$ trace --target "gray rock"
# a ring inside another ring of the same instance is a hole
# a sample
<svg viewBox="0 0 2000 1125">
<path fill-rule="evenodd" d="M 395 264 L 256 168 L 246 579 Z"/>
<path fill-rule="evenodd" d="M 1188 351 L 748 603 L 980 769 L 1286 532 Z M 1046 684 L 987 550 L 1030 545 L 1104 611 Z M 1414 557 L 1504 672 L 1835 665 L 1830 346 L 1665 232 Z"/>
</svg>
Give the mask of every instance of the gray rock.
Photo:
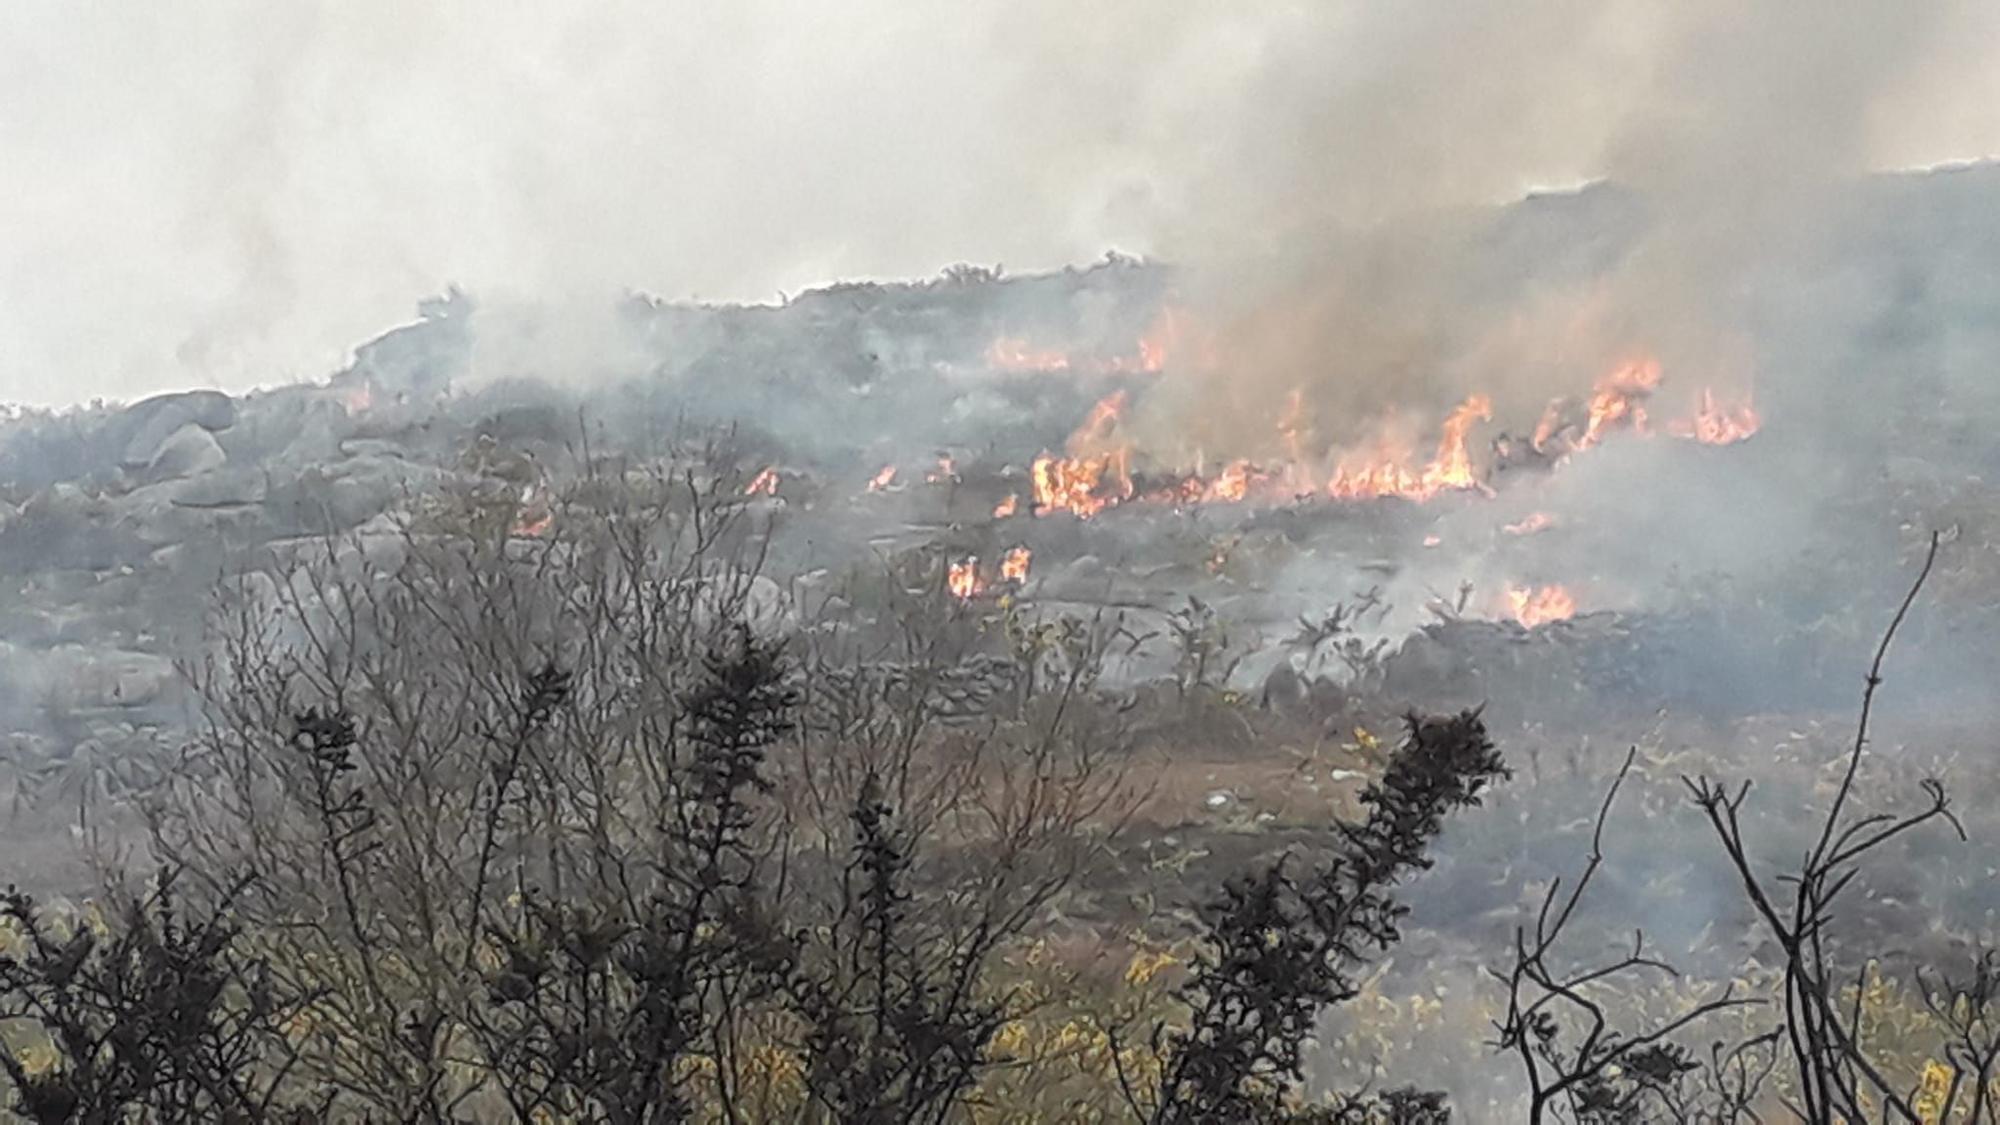
<svg viewBox="0 0 2000 1125">
<path fill-rule="evenodd" d="M 145 709 L 162 702 L 176 686 L 176 673 L 171 662 L 165 658 L 134 652 L 112 652 L 76 648 L 60 652 L 54 664 L 56 676 L 51 689 L 52 701 L 71 710 Z"/>
<path fill-rule="evenodd" d="M 238 470 L 226 466 L 220 471 L 209 471 L 196 478 L 173 484 L 171 503 L 186 508 L 223 509 L 254 505 L 262 502 L 266 493 L 266 479 L 260 472 Z"/>
<path fill-rule="evenodd" d="M 226 454 L 208 429 L 192 422 L 177 430 L 161 443 L 146 467 L 145 477 L 152 481 L 177 480 L 197 476 L 220 467 L 226 462 Z"/>
<path fill-rule="evenodd" d="M 194 426 L 209 432 L 225 430 L 234 425 L 237 417 L 236 403 L 228 395 L 215 391 L 191 391 L 157 396 L 142 401 L 128 408 L 119 420 L 124 432 L 123 454 L 120 459 L 121 466 L 134 469 L 150 466 L 168 440 L 185 427 Z"/>
</svg>

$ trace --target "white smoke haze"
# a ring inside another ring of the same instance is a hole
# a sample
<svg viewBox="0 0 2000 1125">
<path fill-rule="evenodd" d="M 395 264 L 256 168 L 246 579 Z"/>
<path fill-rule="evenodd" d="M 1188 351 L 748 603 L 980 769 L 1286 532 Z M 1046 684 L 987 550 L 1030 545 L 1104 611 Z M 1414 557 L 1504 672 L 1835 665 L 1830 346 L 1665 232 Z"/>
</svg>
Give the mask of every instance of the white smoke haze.
<svg viewBox="0 0 2000 1125">
<path fill-rule="evenodd" d="M 1882 616 L 1907 586 L 1909 553 L 1936 526 L 1966 525 L 1898 651 L 1882 747 L 1958 691 L 1989 721 L 2000 547 L 1994 419 L 2000 419 L 2000 166 L 1957 175 L 1890 175 L 2000 155 L 2000 5 L 1964 0 L 966 0 L 334 1 L 10 0 L 0 4 L 0 401 L 62 407 L 191 387 L 240 390 L 328 378 L 366 342 L 456 286 L 473 299 L 392 340 L 352 383 L 241 401 L 242 422 L 152 430 L 146 410 L 10 422 L 0 451 L 0 532 L 29 615 L 0 597 L 0 782 L 11 729 L 50 727 L 49 746 L 98 727 L 54 730 L 92 651 L 170 676 L 169 645 L 140 640 L 252 542 L 381 529 L 410 490 L 473 476 L 537 505 L 589 450 L 636 450 L 685 420 L 729 425 L 728 457 L 784 483 L 747 503 L 783 513 L 769 573 L 825 599 L 845 571 L 1034 549 L 1021 603 L 1040 613 L 1115 607 L 1160 640 L 1121 656 L 1108 677 L 1130 687 L 1173 673 L 1167 617 L 1195 593 L 1215 606 L 1243 660 L 1226 684 L 1251 700 L 1292 664 L 1299 621 L 1373 589 L 1383 608 L 1360 629 L 1405 662 L 1397 707 L 1484 702 L 1522 775 L 1518 825 L 1455 847 L 1506 867 L 1494 880 L 1412 890 L 1417 916 L 1474 929 L 1569 859 L 1558 793 L 1597 788 L 1603 750 L 1654 739 L 1645 724 L 1848 706 Z M 1487 490 L 1448 488 L 1425 503 L 1291 503 L 1290 476 L 1238 504 L 1127 503 L 1096 518 L 1032 517 L 1030 468 L 1113 385 L 1134 393 L 1110 440 L 1141 470 L 1331 464 L 1387 445 L 1421 469 L 1450 410 L 1476 392 L 1493 402 L 1467 443 Z M 1561 463 L 1505 464 L 1490 439 L 1528 433 L 1547 406 L 1638 357 L 1661 364 L 1653 441 L 1622 433 Z M 1011 275 L 1095 261 L 1112 249 L 1165 263 L 1012 283 L 834 294 L 779 310 L 691 310 L 625 299 L 780 304 L 833 281 L 932 277 L 952 263 L 1003 264 Z M 1759 407 L 1756 438 L 1718 449 L 1661 434 L 1705 386 Z M 1730 921 L 1735 883 L 1696 879 L 1633 905 L 1650 934 Z M 1100 347 L 1129 348 L 1163 290 L 1183 334 L 1159 374 L 1081 370 Z M 1516 630 L 1506 592 L 1545 585 L 1575 594 L 1571 625 Z M 1079 363 L 1058 373 L 986 359 L 1018 320 Z M 1651 813 L 1621 859 L 1670 859 L 1687 845 Z M 1540 752 L 1569 744 L 1571 771 L 1541 792 Z M 1716 733 L 1713 748 L 1759 765 L 1771 747 Z M 1572 651 L 1617 665 L 1587 684 L 1561 663 Z M 1463 964 L 1418 948 L 1403 963 L 1446 978 Z M 153 472 L 174 436 L 202 472 Z M 1360 717 L 1345 710 L 1321 732 L 1337 747 Z M 1804 794 L 1765 806 L 1793 826 Z M 1485 1058 L 1450 1082 L 1484 1090 Z M 498 467 L 466 468 L 488 440 Z"/>
<path fill-rule="evenodd" d="M 1535 186 L 1609 177 L 1661 201 L 1676 232 L 1634 254 L 1609 305 L 1612 324 L 1639 314 L 1656 348 L 1707 338 L 1715 274 L 1771 242 L 1809 234 L 1816 186 L 1874 168 L 1965 159 L 2000 149 L 1994 15 L 1982 4 L 1515 4 L 961 3 L 503 4 L 27 3 L 0 11 L 0 396 L 48 404 L 202 384 L 239 388 L 325 374 L 356 341 L 405 316 L 414 300 L 456 282 L 484 298 L 607 300 L 623 290 L 757 301 L 838 277 L 923 275 L 955 259 L 1037 268 L 1093 258 L 1111 245 L 1182 263 L 1192 292 L 1243 348 L 1241 377 L 1293 386 L 1310 376 L 1366 388 L 1425 378 L 1468 345 L 1453 312 L 1457 245 L 1438 212 L 1506 201 Z"/>
</svg>

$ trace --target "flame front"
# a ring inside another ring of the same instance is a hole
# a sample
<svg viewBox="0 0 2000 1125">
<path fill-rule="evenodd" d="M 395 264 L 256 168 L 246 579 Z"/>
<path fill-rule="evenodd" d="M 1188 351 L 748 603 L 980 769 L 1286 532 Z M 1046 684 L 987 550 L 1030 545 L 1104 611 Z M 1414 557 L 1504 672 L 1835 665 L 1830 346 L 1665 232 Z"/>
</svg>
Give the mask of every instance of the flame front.
<svg viewBox="0 0 2000 1125">
<path fill-rule="evenodd" d="M 1712 388 L 1705 388 L 1700 392 L 1697 412 L 1692 418 L 1677 421 L 1669 427 L 1673 435 L 1709 445 L 1728 445 L 1743 441 L 1755 435 L 1761 427 L 1761 419 L 1749 398 L 1734 407 L 1721 406 Z"/>
<path fill-rule="evenodd" d="M 1125 450 L 1115 447 L 1112 452 L 1093 454 L 1083 452 L 1108 446 L 1127 401 L 1126 391 L 1118 390 L 1099 401 L 1069 439 L 1067 449 L 1073 455 L 1059 458 L 1044 452 L 1031 464 L 1031 481 L 1035 508 L 1040 515 L 1064 509 L 1086 519 L 1110 504 L 1129 497 L 1133 488 L 1125 468 Z M 1111 495 L 1099 495 L 1108 482 L 1116 489 Z"/>
<path fill-rule="evenodd" d="M 1567 620 L 1575 615 L 1577 608 L 1574 597 L 1561 585 L 1548 585 L 1539 587 L 1510 587 L 1506 595 L 1510 611 L 1515 620 L 1530 630 L 1552 622 Z"/>
<path fill-rule="evenodd" d="M 947 576 L 947 587 L 952 594 L 962 600 L 970 600 L 979 594 L 983 588 L 978 572 L 978 559 L 972 555 L 949 564 Z"/>
<path fill-rule="evenodd" d="M 1119 428 L 1130 398 L 1121 388 L 1096 403 L 1059 453 L 1045 451 L 1031 463 L 1030 511 L 1041 516 L 1067 511 L 1083 519 L 1128 500 L 1177 505 L 1236 502 L 1259 498 L 1283 502 L 1320 495 L 1337 500 L 1365 501 L 1386 498 L 1426 501 L 1448 492 L 1494 493 L 1470 441 L 1474 426 L 1494 419 L 1494 402 L 1483 392 L 1469 395 L 1442 419 L 1435 449 L 1427 461 L 1393 414 L 1385 416 L 1376 439 L 1330 453 L 1311 447 L 1310 411 L 1303 392 L 1294 389 L 1274 411 L 1277 460 L 1265 461 L 1241 457 L 1207 468 L 1199 450 L 1192 453 L 1193 471 L 1152 463 L 1129 445 Z M 1641 437 L 1650 434 L 1649 408 L 1664 379 L 1661 361 L 1644 354 L 1617 364 L 1594 381 L 1587 399 L 1559 398 L 1549 403 L 1535 424 L 1531 445 L 1545 463 L 1559 464 L 1625 430 Z M 1734 444 L 1756 433 L 1762 421 L 1750 402 L 1725 407 L 1712 391 L 1702 391 L 1693 417 L 1668 423 L 1663 431 L 1710 445 Z M 1181 329 L 1170 312 L 1156 326 L 1158 345 L 1141 348 L 1142 367 L 1162 362 L 1170 341 L 1178 348 Z M 1528 535 L 1547 529 L 1553 521 L 1539 512 L 1502 529 L 1509 535 Z M 1513 464 L 1521 445 L 1504 435 L 1492 444 L 1500 464 Z M 1015 512 L 1012 497 L 993 509 L 997 519 Z"/>
<path fill-rule="evenodd" d="M 1574 444 L 1576 449 L 1587 449 L 1599 444 L 1607 433 L 1616 428 L 1627 427 L 1643 434 L 1646 430 L 1648 420 L 1644 403 L 1662 382 L 1662 368 L 1657 360 L 1648 358 L 1625 363 L 1596 382 L 1588 408 L 1588 420 L 1584 431 Z"/>
<path fill-rule="evenodd" d="M 1238 460 L 1227 464 L 1216 479 L 1208 484 L 1202 496 L 1204 500 L 1230 502 L 1241 501 L 1247 496 L 1252 478 L 1252 470 L 1248 461 Z"/>
<path fill-rule="evenodd" d="M 1010 494 L 996 505 L 992 513 L 994 519 L 1007 519 L 1017 513 L 1020 498 L 1015 494 Z"/>
<path fill-rule="evenodd" d="M 760 495 L 771 496 L 776 494 L 779 481 L 779 475 L 774 468 L 766 467 L 757 474 L 743 489 L 743 494 L 747 496 L 756 496 Z"/>
<path fill-rule="evenodd" d="M 997 370 L 1032 372 L 1058 372 L 1070 370 L 1072 365 L 1067 353 L 1055 350 L 1037 349 L 1020 337 L 1003 337 L 993 341 L 986 350 L 985 359 L 987 365 Z"/>
<path fill-rule="evenodd" d="M 1087 519 L 1113 502 L 1113 498 L 1097 495 L 1099 487 L 1111 462 L 1111 458 L 1058 458 L 1045 453 L 1035 459 L 1031 466 L 1031 480 L 1036 510 L 1040 514 L 1065 510 Z"/>
<path fill-rule="evenodd" d="M 1450 413 L 1443 424 L 1440 442 L 1432 461 L 1421 470 L 1411 468 L 1399 458 L 1384 456 L 1356 466 L 1341 464 L 1326 487 L 1328 494 L 1339 499 L 1363 499 L 1395 496 L 1424 501 L 1444 491 L 1480 489 L 1484 487 L 1473 465 L 1466 441 L 1474 423 L 1492 418 L 1492 401 L 1483 394 L 1473 394 Z"/>
<path fill-rule="evenodd" d="M 1503 533 L 1513 536 L 1525 536 L 1537 534 L 1552 528 L 1555 524 L 1554 518 L 1546 512 L 1536 511 L 1514 523 L 1507 524 L 1502 527 Z"/>
<path fill-rule="evenodd" d="M 515 519 L 509 530 L 510 535 L 515 537 L 540 538 L 550 530 L 554 522 L 554 509 L 548 498 L 538 486 L 530 485 L 522 489 Z"/>
<path fill-rule="evenodd" d="M 1017 584 L 1024 584 L 1028 577 L 1032 554 L 1031 550 L 1024 546 L 1017 546 L 1007 551 L 1002 560 L 1000 569 L 1001 579 Z"/>
<path fill-rule="evenodd" d="M 1437 454 L 1423 476 L 1425 488 L 1431 493 L 1448 489 L 1470 489 L 1480 486 L 1467 449 L 1467 435 L 1474 422 L 1491 420 L 1493 403 L 1485 394 L 1475 394 L 1467 399 L 1446 418 Z"/>
<path fill-rule="evenodd" d="M 1190 334 L 1185 315 L 1170 307 L 1162 310 L 1136 342 L 1131 352 L 1107 357 L 1079 357 L 1060 349 L 1040 347 L 1020 336 L 1002 336 L 989 343 L 983 357 L 987 366 L 997 371 L 1036 373 L 1086 372 L 1099 375 L 1158 374 L 1164 371 L 1173 355 L 1187 349 L 1187 338 Z M 1214 354 L 1211 346 L 1196 347 L 1198 362 Z"/>
<path fill-rule="evenodd" d="M 882 467 L 870 480 L 867 486 L 867 491 L 871 493 L 883 491 L 893 482 L 897 474 L 897 469 L 895 465 L 891 464 Z"/>
<path fill-rule="evenodd" d="M 364 378 L 348 389 L 341 396 L 342 405 L 348 415 L 352 416 L 361 414 L 371 410 L 374 404 L 375 392 L 373 380 Z"/>
</svg>

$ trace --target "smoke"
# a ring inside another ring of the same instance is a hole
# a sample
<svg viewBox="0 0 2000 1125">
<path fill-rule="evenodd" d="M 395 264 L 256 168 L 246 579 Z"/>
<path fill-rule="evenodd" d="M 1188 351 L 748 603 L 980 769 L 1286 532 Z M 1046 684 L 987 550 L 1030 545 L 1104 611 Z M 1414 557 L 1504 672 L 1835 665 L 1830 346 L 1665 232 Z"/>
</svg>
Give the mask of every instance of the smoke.
<svg viewBox="0 0 2000 1125">
<path fill-rule="evenodd" d="M 1845 3 L 1822 7 L 1552 3 L 1529 5 L 1407 5 L 1319 9 L 1274 41 L 1228 129 L 1232 147 L 1202 165 L 1191 209 L 1168 217 L 1161 245 L 1197 279 L 1194 300 L 1221 324 L 1228 377 L 1190 370 L 1133 428 L 1159 442 L 1196 424 L 1209 452 L 1258 456 L 1276 445 L 1275 420 L 1291 392 L 1303 392 L 1312 433 L 1336 450 L 1383 426 L 1389 410 L 1429 409 L 1431 423 L 1470 391 L 1493 395 L 1501 422 L 1527 422 L 1553 396 L 1577 393 L 1634 350 L 1660 357 L 1683 398 L 1702 383 L 1747 393 L 1759 376 L 1747 290 L 1756 274 L 1796 265 L 1841 231 L 1842 196 L 1859 176 L 1911 157 L 1917 133 L 1944 144 L 1929 106 L 1952 106 L 1958 155 L 1990 151 L 1990 125 L 1974 127 L 1962 106 L 1969 60 L 1997 43 L 1993 15 L 1975 6 Z M 1601 179 L 1613 185 L 1627 212 L 1606 214 L 1580 263 L 1574 246 L 1536 238 L 1532 214 L 1496 217 L 1489 207 L 1531 187 Z"/>
<path fill-rule="evenodd" d="M 1991 51 L 1996 17 L 1974 5 L 1833 4 L 1802 8 L 1703 3 L 1270 3 L 849 2 L 615 3 L 580 6 L 205 3 L 194 7 L 28 0 L 0 12 L 0 163 L 8 168 L 0 232 L 0 397 L 54 403 L 200 384 L 237 388 L 319 375 L 421 296 L 458 282 L 484 298 L 598 300 L 633 287 L 674 297 L 762 299 L 835 277 L 922 275 L 956 259 L 1032 268 L 1092 258 L 1111 245 L 1187 264 L 1190 293 L 1235 344 L 1251 389 L 1314 381 L 1347 390 L 1319 407 L 1329 437 L 1392 390 L 1449 388 L 1500 326 L 1520 336 L 1537 302 L 1480 308 L 1459 265 L 1480 228 L 1462 213 L 1543 186 L 1608 176 L 1665 201 L 1696 236 L 1645 246 L 1607 305 L 1606 337 L 1637 316 L 1665 348 L 1712 318 L 1694 280 L 1803 215 L 1798 192 L 1861 168 L 1974 156 L 2000 147 Z M 1546 354 L 1568 314 L 1529 334 Z"/>
</svg>

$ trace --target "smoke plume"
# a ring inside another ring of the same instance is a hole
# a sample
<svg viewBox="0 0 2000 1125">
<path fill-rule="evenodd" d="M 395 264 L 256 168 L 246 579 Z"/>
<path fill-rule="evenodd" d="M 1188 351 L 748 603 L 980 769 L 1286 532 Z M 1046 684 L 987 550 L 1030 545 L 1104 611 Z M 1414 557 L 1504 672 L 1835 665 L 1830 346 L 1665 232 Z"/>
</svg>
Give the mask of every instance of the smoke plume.
<svg viewBox="0 0 2000 1125">
<path fill-rule="evenodd" d="M 0 12 L 0 156 L 8 169 L 0 229 L 0 397 L 56 403 L 195 385 L 246 386 L 320 375 L 420 296 L 457 282 L 483 297 L 599 301 L 631 287 L 674 297 L 757 299 L 838 277 L 926 274 L 955 259 L 1031 268 L 1090 259 L 1111 245 L 1184 263 L 1190 301 L 1233 346 L 1228 404 L 1311 383 L 1328 441 L 1391 394 L 1436 388 L 1439 409 L 1472 374 L 1566 367 L 1641 334 L 1663 350 L 1711 339 L 1716 265 L 1801 228 L 1816 184 L 1867 168 L 1975 156 L 2000 146 L 1991 57 L 1996 18 L 1980 5 L 1640 3 L 1055 3 L 615 3 L 566 8 L 472 5 L 75 4 L 28 0 Z M 1635 249 L 1586 326 L 1538 280 L 1505 295 L 1461 267 L 1481 228 L 1465 210 L 1600 176 L 1638 190 L 1673 220 Z M 1254 409 L 1195 411 L 1247 432 Z"/>
</svg>

